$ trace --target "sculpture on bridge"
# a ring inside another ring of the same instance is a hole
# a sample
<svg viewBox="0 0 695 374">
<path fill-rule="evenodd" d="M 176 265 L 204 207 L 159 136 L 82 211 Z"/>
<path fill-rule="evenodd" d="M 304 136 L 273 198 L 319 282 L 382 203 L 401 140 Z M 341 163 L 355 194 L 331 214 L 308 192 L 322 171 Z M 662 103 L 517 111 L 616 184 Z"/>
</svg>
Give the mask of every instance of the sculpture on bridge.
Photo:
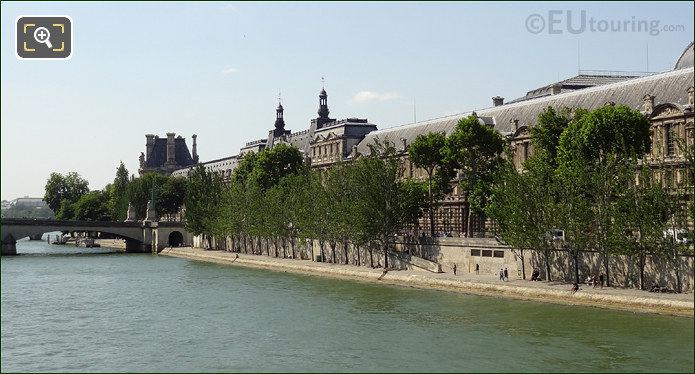
<svg viewBox="0 0 695 374">
<path fill-rule="evenodd" d="M 153 203 L 150 199 L 147 204 L 147 208 L 145 221 L 147 221 L 152 222 L 157 221 L 156 212 L 153 205 Z"/>
<path fill-rule="evenodd" d="M 132 222 L 136 221 L 136 213 L 131 203 L 129 203 L 128 208 L 126 222 Z"/>
</svg>

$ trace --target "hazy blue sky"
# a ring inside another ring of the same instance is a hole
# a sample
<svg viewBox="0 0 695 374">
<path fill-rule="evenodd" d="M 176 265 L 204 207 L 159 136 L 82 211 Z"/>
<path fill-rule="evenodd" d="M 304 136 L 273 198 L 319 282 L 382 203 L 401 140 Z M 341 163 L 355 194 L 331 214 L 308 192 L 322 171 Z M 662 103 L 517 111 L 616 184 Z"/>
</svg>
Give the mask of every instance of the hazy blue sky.
<svg viewBox="0 0 695 374">
<path fill-rule="evenodd" d="M 503 3 L 121 3 L 2 3 L 1 102 L 1 192 L 3 200 L 25 195 L 41 196 L 48 173 L 76 171 L 89 180 L 91 189 L 99 189 L 112 180 L 119 161 L 123 161 L 131 173 L 137 173 L 138 157 L 144 148 L 146 132 L 163 135 L 171 130 L 188 138 L 196 132 L 202 161 L 236 154 L 244 142 L 266 137 L 274 122 L 279 88 L 282 92 L 287 128 L 297 131 L 307 128 L 311 118 L 316 117 L 321 78 L 325 76 L 331 114 L 333 118 L 364 117 L 384 129 L 413 121 L 413 98 L 416 98 L 418 120 L 491 106 L 491 96 L 500 95 L 510 100 L 540 86 L 575 75 L 577 71 L 577 46 L 580 42 L 582 69 L 645 71 L 649 47 L 649 71 L 668 71 L 693 36 L 693 3 Z M 74 25 L 74 54 L 68 61 L 19 61 L 14 54 L 15 20 L 18 15 L 71 15 Z M 627 31 L 589 31 L 589 17 L 599 21 L 655 21 L 662 25 L 682 25 L 681 31 L 663 32 Z M 538 13 L 547 23 L 550 10 L 561 10 L 555 34 L 530 32 L 525 27 L 528 16 Z M 576 20 L 586 10 L 587 30 L 578 34 L 569 33 L 563 19 L 569 9 Z"/>
</svg>

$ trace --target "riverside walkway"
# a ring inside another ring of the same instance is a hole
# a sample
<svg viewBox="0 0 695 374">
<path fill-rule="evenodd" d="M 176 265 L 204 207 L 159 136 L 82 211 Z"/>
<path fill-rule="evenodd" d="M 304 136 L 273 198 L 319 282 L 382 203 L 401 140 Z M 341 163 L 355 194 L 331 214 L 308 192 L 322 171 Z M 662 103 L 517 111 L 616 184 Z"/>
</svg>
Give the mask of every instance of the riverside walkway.
<svg viewBox="0 0 695 374">
<path fill-rule="evenodd" d="M 639 312 L 666 314 L 693 317 L 694 301 L 692 293 L 676 294 L 652 293 L 640 290 L 606 287 L 602 289 L 584 285 L 579 292 L 571 293 L 571 284 L 558 282 L 534 282 L 527 280 L 511 278 L 508 282 L 500 281 L 497 275 L 460 274 L 455 276 L 451 273 L 432 273 L 421 270 L 390 270 L 385 275 L 383 269 L 316 262 L 305 260 L 287 259 L 264 256 L 187 247 L 180 248 L 166 248 L 159 254 L 209 262 L 267 269 L 271 270 L 381 283 L 460 292 L 481 295 L 540 301 L 561 304 L 590 306 Z"/>
</svg>

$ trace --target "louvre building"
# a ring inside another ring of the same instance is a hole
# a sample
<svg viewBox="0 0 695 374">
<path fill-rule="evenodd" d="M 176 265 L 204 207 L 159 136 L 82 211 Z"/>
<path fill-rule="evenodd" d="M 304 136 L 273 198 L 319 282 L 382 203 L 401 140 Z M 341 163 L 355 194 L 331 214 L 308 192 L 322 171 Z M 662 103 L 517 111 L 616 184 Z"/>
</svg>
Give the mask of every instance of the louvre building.
<svg viewBox="0 0 695 374">
<path fill-rule="evenodd" d="M 353 117 L 339 120 L 330 118 L 327 92 L 323 88 L 319 95 L 318 116 L 310 121 L 307 128 L 297 132 L 285 129 L 282 104 L 277 107 L 274 125 L 266 137 L 250 141 L 235 155 L 202 163 L 210 170 L 217 172 L 225 179 L 229 179 L 240 158 L 247 152 L 257 152 L 281 143 L 290 144 L 300 149 L 315 168 L 326 168 L 339 161 L 347 161 L 369 152 L 369 144 L 378 139 L 394 143 L 401 153 L 407 177 L 426 178 L 425 172 L 414 167 L 408 159 L 407 147 L 418 135 L 433 132 L 451 133 L 460 119 L 472 115 L 498 131 L 508 140 L 514 164 L 519 170 L 525 160 L 533 154 L 529 128 L 535 125 L 539 114 L 548 107 L 595 109 L 604 105 L 624 105 L 640 111 L 650 120 L 653 147 L 650 154 L 645 157 L 644 163 L 653 167 L 653 175 L 665 185 L 679 191 L 685 203 L 693 199 L 693 171 L 686 156 L 693 148 L 693 43 L 689 44 L 675 63 L 673 70 L 660 73 L 644 74 L 592 71 L 581 71 L 577 76 L 531 90 L 525 96 L 506 102 L 499 96 L 494 97 L 490 107 L 380 130 L 366 119 Z M 436 231 L 454 236 L 464 235 L 466 228 L 461 224 L 467 208 L 466 195 L 456 188 L 441 205 L 435 219 Z M 179 152 L 185 164 L 169 173 L 176 175 L 187 175 L 191 167 L 187 150 L 171 149 L 168 165 L 179 163 Z M 477 216 L 472 228 L 472 236 L 485 232 L 486 219 Z M 150 165 L 149 157 L 143 163 L 147 169 Z M 421 228 L 430 225 L 423 219 Z M 157 160 L 166 158 L 163 151 Z M 197 163 L 197 154 L 194 150 L 194 158 Z"/>
</svg>

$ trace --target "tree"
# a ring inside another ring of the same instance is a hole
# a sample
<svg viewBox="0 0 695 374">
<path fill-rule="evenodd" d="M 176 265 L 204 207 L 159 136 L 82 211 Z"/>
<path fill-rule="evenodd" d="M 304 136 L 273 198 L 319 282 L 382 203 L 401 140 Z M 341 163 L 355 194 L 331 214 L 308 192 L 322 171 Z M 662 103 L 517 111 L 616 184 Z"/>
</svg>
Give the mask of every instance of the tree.
<svg viewBox="0 0 695 374">
<path fill-rule="evenodd" d="M 111 217 L 108 205 L 108 194 L 102 191 L 91 191 L 84 195 L 73 205 L 74 209 L 74 220 L 93 221 L 109 221 Z"/>
<path fill-rule="evenodd" d="M 428 207 L 430 226 L 430 235 L 435 236 L 434 216 L 435 204 L 435 197 L 438 201 L 443 195 L 449 191 L 450 181 L 453 177 L 453 170 L 447 161 L 446 156 L 446 137 L 444 133 L 440 132 L 430 133 L 418 135 L 408 149 L 409 158 L 415 166 L 422 168 L 427 172 L 428 182 Z M 433 189 L 433 180 L 435 177 L 435 173 L 439 174 L 441 180 L 446 181 L 443 183 L 435 184 Z"/>
<path fill-rule="evenodd" d="M 73 220 L 75 216 L 74 205 L 75 204 L 71 203 L 67 200 L 62 200 L 61 205 L 59 209 L 55 214 L 55 218 L 59 220 Z"/>
<path fill-rule="evenodd" d="M 298 148 L 282 143 L 271 148 L 261 151 L 253 163 L 253 167 L 251 172 L 247 177 L 251 183 L 254 183 L 264 192 L 278 183 L 285 176 L 298 172 L 304 165 L 304 160 L 302 155 Z M 241 170 L 237 177 L 242 177 L 243 173 Z"/>
<path fill-rule="evenodd" d="M 668 246 L 667 240 L 662 233 L 667 229 L 669 218 L 672 214 L 675 206 L 666 189 L 659 183 L 652 183 L 649 168 L 644 167 L 640 172 L 638 179 L 629 185 L 618 204 L 618 208 L 621 213 L 617 222 L 624 232 L 630 233 L 626 238 L 617 238 L 623 242 L 622 250 L 625 255 L 637 257 L 639 270 L 639 288 L 645 290 L 644 273 L 647 253 L 659 253 L 664 248 Z"/>
<path fill-rule="evenodd" d="M 311 171 L 307 179 L 306 188 L 299 192 L 300 196 L 298 210 L 299 210 L 297 218 L 298 222 L 297 233 L 299 237 L 305 240 L 319 240 L 320 257 L 322 262 L 326 261 L 324 252 L 325 244 L 330 238 L 328 228 L 328 223 L 336 216 L 336 212 L 332 208 L 332 201 L 323 182 L 319 171 Z M 335 168 L 329 169 L 326 173 L 328 179 L 335 181 L 348 181 L 342 177 L 345 170 L 345 166 L 340 165 Z M 311 256 L 313 257 L 313 244 Z"/>
<path fill-rule="evenodd" d="M 155 210 L 158 215 L 162 215 L 162 189 L 167 183 L 170 177 L 165 176 L 157 173 L 147 173 L 139 177 L 133 179 L 128 183 L 127 194 L 127 199 L 130 203 L 135 211 L 137 219 L 144 219 L 146 215 L 147 203 L 154 198 L 154 204 Z"/>
<path fill-rule="evenodd" d="M 49 178 L 45 186 L 45 191 L 44 200 L 53 211 L 57 212 L 61 209 L 62 203 L 65 200 L 69 204 L 73 204 L 83 195 L 89 192 L 88 182 L 80 177 L 78 173 L 74 172 L 70 172 L 65 175 L 58 173 L 51 173 Z"/>
<path fill-rule="evenodd" d="M 244 155 L 239 163 L 239 165 L 234 169 L 232 177 L 232 181 L 244 185 L 246 182 L 248 177 L 252 172 L 256 162 L 258 155 L 254 152 L 249 152 Z"/>
<path fill-rule="evenodd" d="M 413 200 L 412 195 L 413 190 L 411 185 L 403 179 L 403 169 L 396 154 L 395 147 L 388 142 L 382 142 L 377 138 L 374 144 L 370 145 L 370 152 L 369 156 L 359 158 L 349 165 L 354 181 L 353 185 L 354 193 L 352 201 L 355 213 L 354 222 L 357 232 L 355 236 L 359 243 L 380 242 L 384 255 L 384 267 L 388 267 L 388 258 L 389 250 L 394 238 L 407 223 L 411 223 L 414 216 L 413 212 L 422 207 L 423 201 Z"/>
<path fill-rule="evenodd" d="M 491 193 L 490 189 L 496 173 L 503 160 L 502 156 L 505 146 L 505 142 L 501 135 L 491 127 L 484 124 L 477 117 L 472 115 L 459 121 L 453 133 L 448 137 L 445 151 L 448 161 L 460 171 L 459 185 L 466 193 L 466 202 L 468 213 L 463 220 L 466 224 L 466 237 L 471 236 L 471 211 L 474 210 L 479 213 L 483 212 Z"/>
<path fill-rule="evenodd" d="M 551 164 L 549 154 L 542 150 L 537 150 L 536 154 L 525 162 L 525 169 L 523 173 L 518 173 L 510 163 L 506 163 L 500 179 L 494 186 L 492 191 L 491 202 L 486 209 L 487 213 L 497 222 L 500 237 L 508 244 L 519 249 L 522 262 L 522 275 L 525 280 L 524 249 L 537 249 L 543 254 L 546 267 L 546 280 L 551 281 L 550 260 L 551 251 L 555 249 L 551 234 L 557 226 L 556 220 L 557 194 L 554 177 L 554 169 Z"/>
<path fill-rule="evenodd" d="M 208 246 L 212 248 L 211 236 L 222 231 L 222 227 L 219 223 L 221 208 L 220 202 L 223 194 L 224 186 L 220 176 L 216 173 L 207 171 L 204 165 L 197 165 L 190 173 L 185 196 L 186 216 L 186 229 L 195 235 L 207 235 L 208 239 Z"/>
<path fill-rule="evenodd" d="M 128 206 L 129 202 L 128 197 L 129 173 L 121 160 L 119 167 L 117 168 L 116 175 L 110 189 L 108 190 L 109 208 L 112 219 L 116 221 L 122 221 L 126 219 Z"/>
<path fill-rule="evenodd" d="M 574 114 L 568 107 L 558 109 L 551 107 L 547 107 L 544 111 L 539 114 L 536 126 L 531 127 L 530 132 L 533 145 L 535 150 L 543 150 L 548 153 L 546 160 L 550 162 L 553 167 L 556 167 L 557 150 L 562 132 L 567 128 L 573 117 L 578 118 L 582 116 L 586 111 L 582 109 L 575 110 Z"/>
<path fill-rule="evenodd" d="M 187 180 L 183 177 L 170 176 L 158 190 L 156 207 L 161 214 L 168 215 L 172 215 L 178 213 L 181 207 L 184 203 L 187 185 Z"/>
<path fill-rule="evenodd" d="M 620 196 L 633 178 L 628 172 L 616 173 L 616 170 L 625 168 L 636 163 L 650 148 L 651 142 L 648 120 L 639 112 L 625 106 L 606 105 L 574 119 L 562 133 L 558 149 L 558 177 L 562 179 L 568 193 L 574 194 L 573 200 L 584 199 L 581 205 L 590 209 L 592 215 L 584 217 L 590 221 L 582 223 L 585 231 L 581 234 L 588 249 L 598 250 L 602 255 L 607 284 L 610 285 L 609 258 L 610 253 L 619 253 L 622 242 L 610 239 L 624 234 L 618 224 L 620 218 L 615 215 L 621 213 L 617 206 Z"/>
</svg>

